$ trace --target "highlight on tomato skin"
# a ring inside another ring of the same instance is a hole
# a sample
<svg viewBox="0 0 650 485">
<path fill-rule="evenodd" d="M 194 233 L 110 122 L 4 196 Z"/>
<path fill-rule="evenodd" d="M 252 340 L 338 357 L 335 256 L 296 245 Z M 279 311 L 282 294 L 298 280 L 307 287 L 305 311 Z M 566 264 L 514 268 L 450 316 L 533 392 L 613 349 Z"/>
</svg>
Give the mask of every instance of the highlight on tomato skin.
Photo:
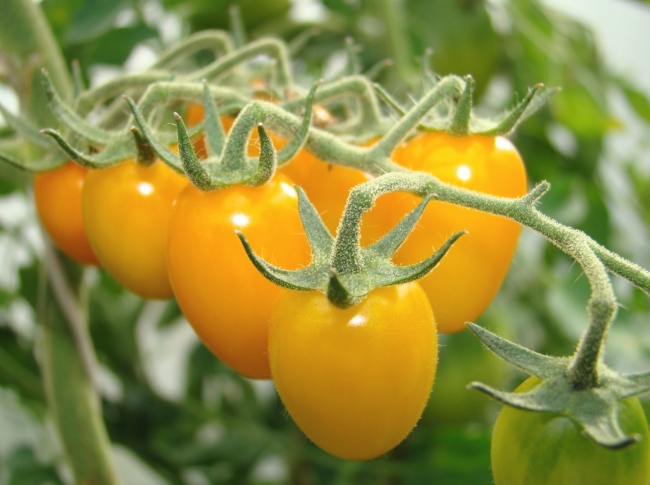
<svg viewBox="0 0 650 485">
<path fill-rule="evenodd" d="M 461 230 L 469 231 L 451 249 L 434 270 L 419 281 L 429 298 L 441 333 L 451 333 L 463 330 L 466 322 L 476 320 L 493 300 L 506 274 L 516 248 L 521 228 L 517 222 L 501 217 L 435 200 L 429 203 L 416 228 L 397 252 L 394 261 L 399 264 L 413 264 L 427 256 L 432 248 L 438 247 L 452 234 Z M 392 157 L 395 162 L 409 169 L 427 172 L 444 182 L 471 190 L 497 196 L 514 198 L 526 195 L 527 185 L 525 166 L 515 147 L 506 138 L 475 135 L 467 136 L 455 136 L 439 132 L 428 132 L 419 135 L 398 146 Z M 396 222 L 420 200 L 407 194 L 392 194 L 392 220 Z"/>
<path fill-rule="evenodd" d="M 100 264 L 90 245 L 83 222 L 81 202 L 83 184 L 89 170 L 71 161 L 59 167 L 45 172 L 40 172 L 35 175 L 33 187 L 36 210 L 43 227 L 56 246 L 60 250 L 67 256 L 81 264 L 99 266 Z"/>
<path fill-rule="evenodd" d="M 181 310 L 207 348 L 224 363 L 247 378 L 266 379 L 271 377 L 268 356 L 268 321 L 277 300 L 286 290 L 265 279 L 251 263 L 235 231 L 244 233 L 255 250 L 279 266 L 291 269 L 296 269 L 307 265 L 311 259 L 309 246 L 299 217 L 297 195 L 291 180 L 278 173 L 268 182 L 258 187 L 234 186 L 210 192 L 204 192 L 189 184 L 178 197 L 172 214 L 167 251 L 169 274 L 174 293 Z"/>
<path fill-rule="evenodd" d="M 143 166 L 131 160 L 126 160 L 121 163 L 104 169 L 93 170 L 87 175 L 82 194 L 83 219 L 91 246 L 102 265 L 122 286 L 143 298 L 154 299 L 167 299 L 173 296 L 167 272 L 166 247 L 172 207 L 177 196 L 188 183 L 187 178 L 175 172 L 162 162 L 156 162 L 149 166 Z"/>
<path fill-rule="evenodd" d="M 373 289 L 362 302 L 344 310 L 334 307 L 322 293 L 316 291 L 302 292 L 287 292 L 278 303 L 272 314 L 269 341 L 270 364 L 275 386 L 289 414 L 310 440 L 332 455 L 349 460 L 368 460 L 388 452 L 406 438 L 420 418 L 429 397 L 436 372 L 438 346 L 435 320 L 425 293 L 416 282 Z"/>
</svg>

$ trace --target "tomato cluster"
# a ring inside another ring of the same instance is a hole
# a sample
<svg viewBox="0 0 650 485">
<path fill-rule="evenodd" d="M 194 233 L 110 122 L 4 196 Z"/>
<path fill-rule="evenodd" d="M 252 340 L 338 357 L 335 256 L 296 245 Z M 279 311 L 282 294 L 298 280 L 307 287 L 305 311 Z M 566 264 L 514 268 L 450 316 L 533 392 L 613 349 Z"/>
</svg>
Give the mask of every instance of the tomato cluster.
<svg viewBox="0 0 650 485">
<path fill-rule="evenodd" d="M 273 378 L 286 409 L 309 438 L 326 451 L 345 459 L 367 460 L 387 452 L 405 438 L 418 421 L 430 396 L 437 365 L 437 331 L 456 332 L 485 309 L 497 290 L 511 258 L 521 228 L 511 221 L 442 203 L 430 203 L 418 226 L 395 256 L 395 263 L 406 265 L 422 260 L 457 230 L 468 230 L 470 235 L 453 247 L 438 269 L 421 281 L 373 289 L 359 304 L 343 309 L 334 306 L 321 292 L 290 292 L 266 280 L 251 263 L 234 231 L 243 232 L 255 252 L 271 264 L 290 270 L 309 265 L 311 254 L 298 211 L 296 184 L 303 188 L 331 233 L 335 233 L 351 188 L 373 177 L 358 170 L 326 164 L 304 148 L 266 183 L 256 187 L 236 185 L 213 191 L 202 191 L 161 162 L 143 165 L 129 159 L 111 167 L 88 171 L 70 163 L 56 171 L 38 176 L 33 189 L 43 224 L 61 250 L 82 264 L 100 264 L 124 287 L 146 299 L 174 298 L 204 344 L 224 363 L 248 378 Z M 425 133 L 410 140 L 396 150 L 393 160 L 409 169 L 429 172 L 447 183 L 504 197 L 520 197 L 526 190 L 525 169 L 515 149 L 503 138 Z M 367 246 L 389 231 L 418 201 L 405 193 L 383 196 L 362 221 L 362 243 Z M 76 215 L 63 228 L 51 225 L 54 209 Z M 200 107 L 189 107 L 188 125 L 198 123 L 204 114 Z M 249 155 L 259 154 L 257 136 L 250 136 Z M 192 142 L 200 155 L 206 146 L 201 135 Z M 233 125 L 233 117 L 221 118 L 226 131 Z M 287 142 L 272 134 L 277 149 Z M 68 181 L 49 181 L 61 173 Z"/>
</svg>

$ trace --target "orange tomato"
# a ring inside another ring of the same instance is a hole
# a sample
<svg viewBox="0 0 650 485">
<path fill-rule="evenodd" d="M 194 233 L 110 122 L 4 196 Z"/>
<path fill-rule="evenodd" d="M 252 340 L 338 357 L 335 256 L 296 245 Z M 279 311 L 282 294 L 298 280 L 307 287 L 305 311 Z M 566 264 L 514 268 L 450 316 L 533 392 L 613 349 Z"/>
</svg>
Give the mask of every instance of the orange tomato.
<svg viewBox="0 0 650 485">
<path fill-rule="evenodd" d="M 428 205 L 415 229 L 393 258 L 397 264 L 413 264 L 428 256 L 455 232 L 466 229 L 469 233 L 457 241 L 438 265 L 431 273 L 419 281 L 429 298 L 440 331 L 448 334 L 465 328 L 465 322 L 477 319 L 493 299 L 506 273 L 516 248 L 521 226 L 512 220 L 447 203 L 433 200 Z M 423 133 L 401 145 L 392 156 L 395 162 L 410 169 L 430 173 L 444 182 L 471 190 L 502 197 L 520 197 L 526 193 L 527 187 L 525 167 L 515 147 L 504 137 L 471 136 L 459 137 L 441 133 Z M 400 203 L 394 204 L 394 209 L 403 214 L 418 203 L 418 198 L 404 194 Z"/>
<path fill-rule="evenodd" d="M 34 195 L 37 212 L 43 226 L 54 243 L 65 255 L 82 264 L 99 266 L 99 262 L 92 250 L 83 224 L 81 204 L 82 187 L 88 170 L 83 167 L 72 162 L 68 162 L 64 165 L 52 170 L 36 174 L 34 181 Z"/>
<path fill-rule="evenodd" d="M 366 460 L 382 455 L 400 443 L 415 426 L 426 404 L 433 384 L 437 362 L 437 337 L 435 321 L 426 295 L 418 284 L 414 283 L 378 288 L 370 292 L 362 302 L 344 310 L 334 307 L 321 292 L 287 292 L 272 313 L 269 342 L 269 355 L 274 382 L 286 409 L 303 432 L 322 449 L 338 457 L 351 460 Z"/>
<path fill-rule="evenodd" d="M 310 250 L 298 215 L 297 196 L 291 180 L 277 173 L 268 183 L 258 187 L 235 186 L 210 192 L 203 192 L 189 184 L 178 197 L 171 219 L 167 254 L 170 279 L 179 306 L 205 345 L 223 362 L 241 374 L 253 378 L 270 378 L 270 372 L 267 350 L 269 317 L 277 299 L 285 290 L 265 279 L 249 260 L 234 230 L 239 230 L 245 234 L 255 252 L 271 263 L 284 268 L 295 269 L 306 265 L 310 260 Z"/>
<path fill-rule="evenodd" d="M 150 166 L 142 166 L 130 159 L 108 168 L 89 171 L 85 181 L 82 194 L 83 219 L 91 246 L 103 266 L 124 287 L 144 298 L 157 299 L 171 298 L 173 294 L 167 273 L 166 260 L 167 237 L 172 206 L 178 194 L 188 183 L 187 179 L 173 171 L 162 162 L 157 162 Z"/>
</svg>

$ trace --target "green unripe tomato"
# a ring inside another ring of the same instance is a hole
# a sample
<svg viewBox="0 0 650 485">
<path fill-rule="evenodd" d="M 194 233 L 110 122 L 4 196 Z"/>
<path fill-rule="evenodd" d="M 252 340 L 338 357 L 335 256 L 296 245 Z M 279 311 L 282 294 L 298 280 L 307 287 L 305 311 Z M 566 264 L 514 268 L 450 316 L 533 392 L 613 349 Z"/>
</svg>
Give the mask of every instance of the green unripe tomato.
<svg viewBox="0 0 650 485">
<path fill-rule="evenodd" d="M 641 436 L 641 441 L 621 450 L 613 450 L 599 446 L 584 434 L 576 423 L 560 414 L 523 411 L 505 405 L 496 421 L 492 436 L 491 455 L 492 469 L 495 485 L 648 485 L 650 481 L 650 431 L 642 408 L 637 398 L 633 397 L 622 401 L 619 417 L 623 430 L 630 435 L 637 434 Z M 515 392 L 528 392 L 541 382 L 536 378 L 528 378 Z"/>
</svg>

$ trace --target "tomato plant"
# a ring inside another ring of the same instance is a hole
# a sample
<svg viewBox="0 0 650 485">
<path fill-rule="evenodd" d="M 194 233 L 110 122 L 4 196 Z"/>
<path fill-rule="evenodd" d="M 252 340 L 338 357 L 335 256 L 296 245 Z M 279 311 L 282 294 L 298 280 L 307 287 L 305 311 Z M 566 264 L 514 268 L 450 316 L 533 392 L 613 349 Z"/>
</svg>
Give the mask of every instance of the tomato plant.
<svg viewBox="0 0 650 485">
<path fill-rule="evenodd" d="M 516 247 L 521 226 L 512 220 L 444 202 L 432 201 L 425 211 L 417 227 L 394 256 L 399 264 L 412 264 L 426 257 L 433 247 L 439 247 L 452 233 L 464 229 L 469 233 L 458 241 L 434 271 L 419 281 L 430 300 L 440 331 L 446 333 L 456 332 L 465 328 L 465 322 L 476 320 L 489 304 L 498 290 L 508 268 Z M 421 134 L 399 146 L 393 156 L 394 162 L 413 170 L 428 172 L 442 181 L 470 190 L 503 197 L 519 197 L 525 194 L 527 187 L 525 167 L 515 147 L 505 137 L 461 136 L 430 132 Z M 404 195 L 403 200 L 411 199 L 414 206 L 418 201 L 413 197 Z M 401 211 L 402 204 L 397 203 L 392 206 Z"/>
<path fill-rule="evenodd" d="M 37 173 L 34 179 L 34 196 L 37 212 L 44 228 L 55 244 L 65 255 L 82 264 L 93 265 L 100 265 L 91 247 L 83 224 L 82 211 L 82 189 L 88 170 L 72 162 L 68 162 L 64 165 L 49 171 Z"/>
<path fill-rule="evenodd" d="M 177 195 L 188 182 L 186 178 L 178 174 L 161 162 L 148 166 L 138 164 L 132 160 L 125 161 L 105 169 L 92 170 L 87 175 L 82 194 L 83 219 L 91 246 L 103 266 L 124 287 L 144 298 L 161 299 L 171 298 L 173 294 L 167 273 L 166 260 L 166 245 L 172 206 Z"/>
<path fill-rule="evenodd" d="M 370 292 L 360 304 L 342 310 L 332 305 L 324 294 L 315 291 L 286 293 L 272 314 L 269 341 L 269 355 L 274 382 L 284 404 L 294 420 L 305 434 L 321 448 L 338 457 L 354 460 L 365 460 L 384 454 L 404 439 L 416 424 L 427 402 L 435 375 L 437 360 L 437 336 L 434 318 L 425 294 L 416 282 L 402 285 L 378 288 Z"/>
<path fill-rule="evenodd" d="M 502 409 L 494 427 L 491 450 L 492 469 L 496 485 L 544 485 L 548 484 L 567 485 L 610 485 L 614 484 L 645 485 L 650 481 L 650 433 L 644 413 L 637 396 L 621 401 L 619 415 L 622 428 L 629 434 L 638 434 L 641 441 L 621 450 L 611 450 L 599 446 L 583 434 L 581 430 L 571 419 L 558 414 L 523 411 L 507 406 Z M 525 392 L 534 389 L 540 382 L 535 378 L 529 378 L 514 392 Z"/>
<path fill-rule="evenodd" d="M 278 173 L 270 182 L 257 187 L 234 186 L 211 192 L 204 192 L 189 184 L 179 196 L 172 215 L 167 256 L 170 277 L 175 296 L 183 312 L 205 345 L 226 364 L 243 375 L 254 378 L 270 378 L 267 348 L 269 316 L 276 300 L 284 290 L 265 279 L 248 259 L 234 230 L 241 230 L 257 250 L 275 264 L 294 269 L 306 265 L 310 260 L 309 250 L 297 209 L 297 196 L 290 180 Z"/>
</svg>

